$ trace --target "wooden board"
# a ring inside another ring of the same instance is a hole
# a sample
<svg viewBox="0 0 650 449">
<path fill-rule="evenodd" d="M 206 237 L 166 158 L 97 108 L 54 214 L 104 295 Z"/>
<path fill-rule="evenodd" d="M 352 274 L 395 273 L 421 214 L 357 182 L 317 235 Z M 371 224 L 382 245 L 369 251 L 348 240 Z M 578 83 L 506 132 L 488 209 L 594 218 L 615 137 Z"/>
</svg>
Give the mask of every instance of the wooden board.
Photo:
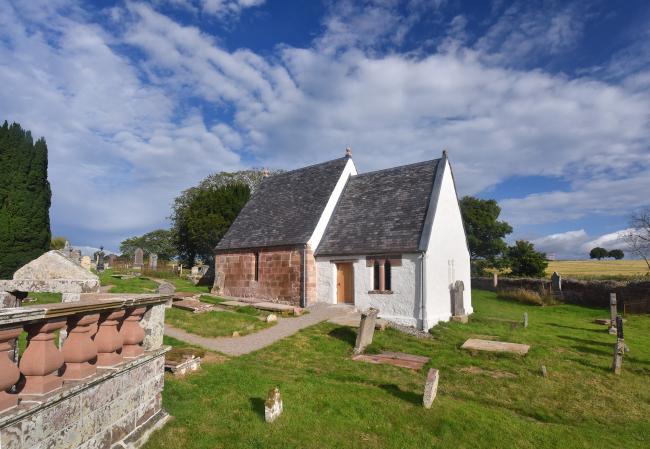
<svg viewBox="0 0 650 449">
<path fill-rule="evenodd" d="M 354 272 L 352 263 L 337 263 L 337 303 L 341 303 L 354 304 Z"/>
<path fill-rule="evenodd" d="M 384 352 L 377 354 L 363 354 L 357 355 L 352 358 L 355 361 L 361 361 L 378 364 L 389 364 L 395 366 L 416 370 L 420 370 L 430 359 L 427 357 L 414 355 L 410 354 L 390 352 Z"/>
<path fill-rule="evenodd" d="M 505 342 L 469 338 L 460 348 L 474 351 L 503 352 L 521 355 L 526 355 L 530 348 L 529 345 Z"/>
</svg>

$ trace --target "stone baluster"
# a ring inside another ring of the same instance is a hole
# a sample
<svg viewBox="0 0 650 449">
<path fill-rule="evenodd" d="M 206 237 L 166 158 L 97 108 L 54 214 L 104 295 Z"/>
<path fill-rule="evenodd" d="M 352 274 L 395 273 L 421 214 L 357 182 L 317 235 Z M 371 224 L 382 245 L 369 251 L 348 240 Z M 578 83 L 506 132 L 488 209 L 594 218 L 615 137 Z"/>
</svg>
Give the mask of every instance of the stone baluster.
<svg viewBox="0 0 650 449">
<path fill-rule="evenodd" d="M 127 308 L 126 317 L 122 325 L 120 332 L 123 342 L 122 356 L 125 358 L 134 358 L 142 355 L 144 351 L 141 345 L 145 337 L 145 332 L 140 323 L 145 312 L 148 311 L 146 307 Z"/>
<path fill-rule="evenodd" d="M 54 342 L 56 331 L 65 327 L 66 323 L 65 317 L 32 324 L 25 325 L 25 329 L 28 333 L 28 345 L 20 361 L 19 368 L 26 380 L 24 386 L 21 391 L 21 395 L 43 395 L 62 387 L 62 379 L 57 372 L 64 363 L 63 355 L 56 346 Z"/>
<path fill-rule="evenodd" d="M 82 380 L 96 373 L 96 367 L 94 363 L 97 356 L 97 349 L 96 344 L 91 338 L 96 331 L 100 314 L 83 315 L 70 316 L 67 321 L 68 327 L 68 336 L 63 345 L 62 351 L 66 365 L 63 376 L 65 380 Z"/>
<path fill-rule="evenodd" d="M 99 328 L 94 338 L 97 349 L 97 367 L 112 367 L 122 362 L 122 356 L 121 352 L 123 344 L 122 337 L 118 331 L 118 325 L 125 315 L 125 310 L 114 310 L 103 314 L 99 322 Z"/>
<path fill-rule="evenodd" d="M 8 392 L 11 388 L 19 379 L 20 375 L 20 371 L 11 358 L 11 353 L 13 349 L 11 341 L 18 337 L 22 331 L 22 326 L 6 328 L 0 330 L 0 413 L 14 407 L 18 404 L 18 396 Z"/>
</svg>

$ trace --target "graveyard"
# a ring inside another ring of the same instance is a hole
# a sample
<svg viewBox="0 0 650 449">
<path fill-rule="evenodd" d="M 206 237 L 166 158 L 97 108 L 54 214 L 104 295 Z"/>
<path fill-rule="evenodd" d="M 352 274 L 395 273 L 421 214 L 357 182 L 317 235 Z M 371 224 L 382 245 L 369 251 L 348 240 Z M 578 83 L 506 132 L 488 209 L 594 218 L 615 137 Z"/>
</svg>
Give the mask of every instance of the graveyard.
<svg viewBox="0 0 650 449">
<path fill-rule="evenodd" d="M 200 371 L 179 379 L 166 374 L 162 405 L 175 418 L 151 437 L 145 448 L 290 448 L 372 447 L 391 448 L 490 448 L 494 447 L 577 448 L 645 448 L 650 435 L 647 420 L 650 404 L 647 380 L 650 370 L 650 317 L 646 315 L 625 315 L 625 342 L 630 350 L 624 355 L 621 376 L 610 371 L 617 337 L 596 319 L 608 318 L 608 310 L 566 304 L 542 307 L 501 300 L 492 292 L 473 290 L 474 313 L 467 324 L 452 322 L 438 324 L 430 332 L 430 337 L 420 338 L 390 328 L 374 332 L 374 340 L 365 353 L 402 352 L 431 359 L 419 370 L 351 360 L 358 330 L 327 322 L 308 328 L 257 352 L 230 358 L 213 354 L 213 360 L 204 362 Z M 461 346 L 470 338 L 526 344 L 531 347 L 526 355 L 463 350 Z M 269 390 L 278 387 L 283 399 L 283 413 L 272 423 L 264 422 L 265 404 Z M 430 367 L 439 370 L 439 387 L 430 410 L 422 406 L 425 381 Z M 165 345 L 192 349 L 188 344 L 165 336 Z M 525 313 L 529 321 L 525 328 L 522 320 Z"/>
</svg>

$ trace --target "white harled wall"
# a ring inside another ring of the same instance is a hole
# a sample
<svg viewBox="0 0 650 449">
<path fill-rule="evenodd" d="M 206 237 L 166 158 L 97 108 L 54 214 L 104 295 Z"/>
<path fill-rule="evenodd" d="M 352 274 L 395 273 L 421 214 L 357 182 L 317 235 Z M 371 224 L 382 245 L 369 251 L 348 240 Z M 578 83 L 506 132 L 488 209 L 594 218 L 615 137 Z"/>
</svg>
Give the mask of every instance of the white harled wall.
<svg viewBox="0 0 650 449">
<path fill-rule="evenodd" d="M 451 314 L 451 303 L 450 286 L 457 280 L 462 280 L 464 284 L 464 306 L 467 314 L 471 314 L 473 310 L 471 303 L 471 286 L 470 261 L 457 196 L 449 163 L 447 162 L 442 180 L 442 184 L 426 256 L 426 288 L 427 292 L 426 317 L 426 328 L 430 328 L 440 321 L 450 320 Z"/>
</svg>

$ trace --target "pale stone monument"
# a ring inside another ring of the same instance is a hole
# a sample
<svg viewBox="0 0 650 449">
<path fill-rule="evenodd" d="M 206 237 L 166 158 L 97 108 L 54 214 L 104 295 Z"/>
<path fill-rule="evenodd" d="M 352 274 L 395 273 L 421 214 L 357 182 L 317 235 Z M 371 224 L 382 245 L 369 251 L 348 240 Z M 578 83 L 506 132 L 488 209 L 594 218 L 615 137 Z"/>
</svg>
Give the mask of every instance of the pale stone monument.
<svg viewBox="0 0 650 449">
<path fill-rule="evenodd" d="M 104 263 L 104 257 L 105 255 L 103 251 L 103 246 L 101 246 L 99 252 L 97 253 L 96 266 L 97 271 L 100 272 L 104 271 L 105 266 Z"/>
<path fill-rule="evenodd" d="M 85 269 L 89 271 L 90 271 L 91 267 L 91 260 L 89 256 L 82 256 L 80 261 L 80 265 Z"/>
<path fill-rule="evenodd" d="M 149 255 L 149 267 L 151 270 L 155 270 L 157 269 L 158 255 L 154 253 L 153 253 Z"/>
<path fill-rule="evenodd" d="M 157 292 L 157 293 L 165 295 L 172 295 L 175 293 L 176 289 L 174 285 L 168 282 L 162 282 L 162 283 L 158 285 Z"/>
<path fill-rule="evenodd" d="M 141 248 L 137 248 L 134 253 L 134 257 L 133 268 L 136 269 L 142 269 L 144 264 L 143 263 L 144 252 Z"/>
<path fill-rule="evenodd" d="M 366 347 L 371 344 L 373 339 L 376 321 L 379 311 L 378 309 L 370 308 L 367 311 L 361 314 L 360 324 L 354 349 L 354 354 L 359 354 L 363 353 Z"/>
<path fill-rule="evenodd" d="M 270 423 L 276 420 L 281 414 L 283 410 L 283 405 L 281 396 L 279 388 L 275 387 L 268 392 L 267 398 L 265 402 L 265 421 Z"/>
<path fill-rule="evenodd" d="M 524 328 L 527 328 L 528 326 L 528 314 L 526 311 L 523 316 L 523 324 Z"/>
<path fill-rule="evenodd" d="M 625 348 L 623 329 L 623 321 L 621 317 L 617 315 L 615 322 L 616 324 L 617 342 L 614 349 L 614 356 L 612 364 L 612 370 L 616 375 L 620 375 L 622 367 L 623 356 L 625 352 Z"/>
<path fill-rule="evenodd" d="M 498 276 L 497 272 L 493 272 L 493 288 L 495 288 L 496 289 L 498 285 Z"/>
<path fill-rule="evenodd" d="M 468 319 L 467 315 L 464 308 L 464 284 L 462 280 L 457 280 L 453 286 L 450 291 L 451 296 L 452 308 L 452 320 L 458 322 L 467 323 Z"/>
<path fill-rule="evenodd" d="M 561 297 L 562 295 L 562 279 L 560 275 L 556 272 L 553 272 L 552 276 L 551 277 L 551 293 L 556 297 Z"/>
<path fill-rule="evenodd" d="M 610 293 L 610 323 L 609 334 L 617 334 L 616 322 L 617 324 L 617 302 L 616 293 Z"/>
<path fill-rule="evenodd" d="M 74 262 L 78 264 L 81 264 L 82 255 L 80 250 L 77 250 L 73 249 L 70 254 L 70 259 Z"/>
<path fill-rule="evenodd" d="M 439 372 L 437 369 L 431 368 L 428 372 L 424 390 L 423 399 L 423 406 L 428 409 L 431 408 L 433 402 L 437 394 L 437 390 L 439 381 Z"/>
</svg>

